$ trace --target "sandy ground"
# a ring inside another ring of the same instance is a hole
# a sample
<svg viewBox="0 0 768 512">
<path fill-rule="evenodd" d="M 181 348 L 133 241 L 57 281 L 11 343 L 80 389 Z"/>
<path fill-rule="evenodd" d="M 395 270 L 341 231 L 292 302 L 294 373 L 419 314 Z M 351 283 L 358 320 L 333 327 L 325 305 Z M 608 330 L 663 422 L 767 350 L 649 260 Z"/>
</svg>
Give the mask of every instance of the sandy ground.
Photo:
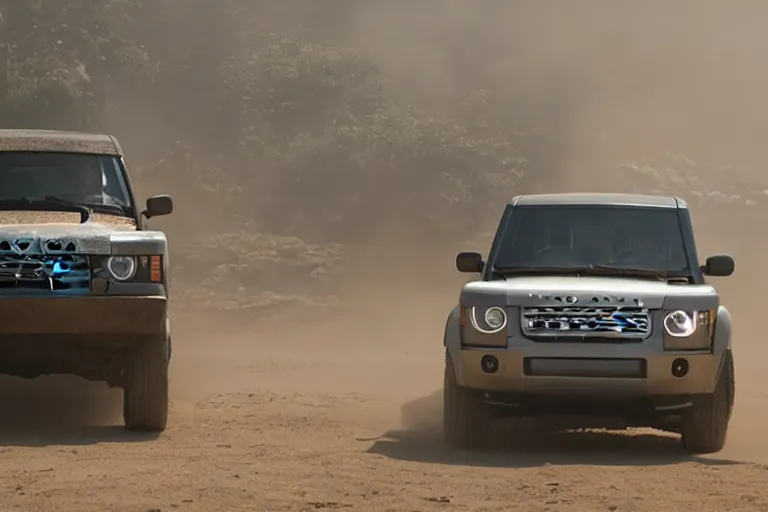
<svg viewBox="0 0 768 512">
<path fill-rule="evenodd" d="M 727 449 L 712 457 L 690 457 L 683 453 L 675 437 L 650 431 L 545 433 L 532 424 L 499 425 L 500 449 L 487 453 L 452 452 L 442 447 L 439 432 L 442 351 L 439 335 L 451 296 L 432 301 L 422 297 L 377 313 L 363 306 L 341 319 L 301 323 L 294 315 L 286 314 L 224 330 L 222 322 L 194 320 L 176 314 L 172 415 L 168 431 L 155 437 L 124 433 L 119 425 L 120 391 L 65 377 L 20 381 L 6 378 L 0 387 L 0 404 L 6 413 L 0 421 L 0 441 L 3 463 L 0 473 L 0 510 L 111 511 L 301 511 L 334 509 L 389 511 L 449 510 L 592 511 L 768 510 L 768 447 L 761 437 L 768 424 L 766 392 L 760 392 L 755 350 L 737 361 L 738 402 Z"/>
</svg>

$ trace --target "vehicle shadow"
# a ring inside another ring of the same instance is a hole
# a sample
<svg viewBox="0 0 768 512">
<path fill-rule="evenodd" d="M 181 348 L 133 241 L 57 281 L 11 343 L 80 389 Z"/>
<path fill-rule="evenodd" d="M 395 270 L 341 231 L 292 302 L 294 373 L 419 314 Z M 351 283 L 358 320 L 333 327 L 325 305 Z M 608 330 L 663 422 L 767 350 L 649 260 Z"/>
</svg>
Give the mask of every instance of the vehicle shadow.
<svg viewBox="0 0 768 512">
<path fill-rule="evenodd" d="M 122 393 L 120 389 L 110 389 L 105 384 L 93 383 L 71 376 L 54 376 L 31 379 L 22 379 L 0 376 L 0 446 L 39 447 L 55 445 L 81 446 L 90 444 L 118 442 L 122 443 L 149 441 L 157 438 L 157 433 L 134 433 L 125 431 L 122 425 Z"/>
<path fill-rule="evenodd" d="M 689 455 L 684 451 L 677 436 L 648 429 L 625 431 L 585 429 L 562 431 L 563 419 L 553 418 L 502 420 L 495 423 L 489 450 L 474 451 L 449 449 L 443 444 L 441 423 L 442 409 L 442 391 L 406 403 L 402 409 L 403 428 L 389 431 L 376 439 L 358 439 L 362 441 L 374 441 L 367 453 L 377 454 L 399 460 L 451 465 L 522 468 L 549 465 L 584 465 L 639 466 L 669 465 L 684 462 L 696 462 L 715 466 L 741 464 L 741 462 Z"/>
</svg>

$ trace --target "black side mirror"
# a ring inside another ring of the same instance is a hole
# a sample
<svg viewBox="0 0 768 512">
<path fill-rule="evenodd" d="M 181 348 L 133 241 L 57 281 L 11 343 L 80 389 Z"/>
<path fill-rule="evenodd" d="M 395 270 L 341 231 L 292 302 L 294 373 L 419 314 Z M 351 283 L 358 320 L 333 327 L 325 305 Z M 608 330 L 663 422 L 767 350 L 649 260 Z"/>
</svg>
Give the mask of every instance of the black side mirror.
<svg viewBox="0 0 768 512">
<path fill-rule="evenodd" d="M 469 273 L 481 273 L 484 268 L 484 262 L 481 254 L 474 252 L 460 252 L 456 258 L 456 267 L 460 272 Z"/>
<path fill-rule="evenodd" d="M 146 202 L 146 208 L 142 213 L 143 216 L 148 219 L 154 217 L 168 215 L 173 212 L 173 203 L 172 198 L 168 195 L 158 195 L 153 197 L 148 198 Z"/>
<path fill-rule="evenodd" d="M 725 277 L 732 275 L 735 269 L 735 261 L 730 255 L 715 255 L 707 258 L 705 265 L 701 266 L 700 269 L 704 275 L 708 276 Z"/>
</svg>

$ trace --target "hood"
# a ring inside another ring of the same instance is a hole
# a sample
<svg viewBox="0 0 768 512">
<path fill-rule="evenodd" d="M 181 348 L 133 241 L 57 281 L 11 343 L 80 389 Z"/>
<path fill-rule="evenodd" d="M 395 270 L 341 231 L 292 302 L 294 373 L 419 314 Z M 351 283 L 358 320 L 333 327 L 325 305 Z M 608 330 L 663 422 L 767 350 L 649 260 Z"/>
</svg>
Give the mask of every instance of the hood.
<svg viewBox="0 0 768 512">
<path fill-rule="evenodd" d="M 507 306 L 540 307 L 570 306 L 575 307 L 618 306 L 638 306 L 650 309 L 685 308 L 706 308 L 717 307 L 719 301 L 716 290 L 710 285 L 670 284 L 664 281 L 625 277 L 609 277 L 537 276 L 516 276 L 497 281 L 477 281 L 466 284 L 462 292 L 462 300 L 479 300 L 486 304 L 495 297 L 504 297 Z"/>
<path fill-rule="evenodd" d="M 57 231 L 77 229 L 93 229 L 134 230 L 138 227 L 132 218 L 93 212 L 88 222 L 80 224 L 80 213 L 49 211 L 0 211 L 0 232 L 20 232 L 32 230 L 39 231 Z"/>
<path fill-rule="evenodd" d="M 94 213 L 86 223 L 80 223 L 80 213 L 60 212 L 15 211 L 11 212 L 0 212 L 0 254 L 42 254 L 71 253 L 110 254 L 111 236 L 114 232 L 136 231 L 136 226 L 133 219 L 111 215 Z"/>
</svg>

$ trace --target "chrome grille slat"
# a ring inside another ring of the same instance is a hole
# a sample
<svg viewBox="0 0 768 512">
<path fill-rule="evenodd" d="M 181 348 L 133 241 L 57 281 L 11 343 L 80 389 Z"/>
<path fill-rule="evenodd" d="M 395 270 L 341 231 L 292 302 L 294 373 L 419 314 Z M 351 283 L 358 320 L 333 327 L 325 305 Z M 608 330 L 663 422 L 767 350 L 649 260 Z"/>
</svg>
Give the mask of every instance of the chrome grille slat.
<svg viewBox="0 0 768 512">
<path fill-rule="evenodd" d="M 524 335 L 531 338 L 540 337 L 613 337 L 639 339 L 647 338 L 651 329 L 651 318 L 650 311 L 646 308 L 634 306 L 596 306 L 584 307 L 561 306 L 521 308 L 521 327 Z"/>
</svg>

